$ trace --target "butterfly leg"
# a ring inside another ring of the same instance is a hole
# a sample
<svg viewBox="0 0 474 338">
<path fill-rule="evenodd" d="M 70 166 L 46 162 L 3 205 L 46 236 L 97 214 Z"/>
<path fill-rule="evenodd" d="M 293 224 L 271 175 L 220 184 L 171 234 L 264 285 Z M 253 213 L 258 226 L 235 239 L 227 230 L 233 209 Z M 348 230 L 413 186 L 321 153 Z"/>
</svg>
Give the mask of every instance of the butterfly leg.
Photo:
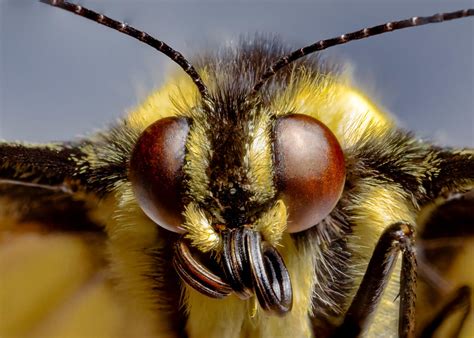
<svg viewBox="0 0 474 338">
<path fill-rule="evenodd" d="M 369 325 L 371 316 L 382 298 L 383 292 L 389 280 L 399 253 L 402 252 L 402 263 L 400 285 L 399 337 L 412 337 L 414 333 L 416 273 L 416 259 L 413 240 L 413 227 L 406 223 L 396 223 L 389 226 L 382 234 L 376 246 L 362 281 L 356 294 L 346 314 L 343 322 L 336 330 L 334 337 L 359 337 Z"/>
</svg>

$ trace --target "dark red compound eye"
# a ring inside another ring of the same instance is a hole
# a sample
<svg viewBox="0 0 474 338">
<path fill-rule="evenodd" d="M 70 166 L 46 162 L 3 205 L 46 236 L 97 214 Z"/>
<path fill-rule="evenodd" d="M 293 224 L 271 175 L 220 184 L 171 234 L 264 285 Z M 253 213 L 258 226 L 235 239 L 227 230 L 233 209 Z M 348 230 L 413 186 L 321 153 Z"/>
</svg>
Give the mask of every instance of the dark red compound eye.
<svg viewBox="0 0 474 338">
<path fill-rule="evenodd" d="M 300 114 L 292 114 L 280 118 L 276 121 L 274 131 L 274 149 L 276 182 L 280 195 L 288 209 L 288 232 L 297 232 L 305 230 L 315 225 L 327 216 L 333 209 L 341 196 L 345 180 L 345 168 L 343 152 L 335 136 L 323 123 L 309 116 Z"/>
<path fill-rule="evenodd" d="M 186 141 L 189 130 L 189 126 L 186 118 L 168 117 L 155 122 L 147 128 L 138 139 L 131 156 L 129 171 L 129 177 L 136 197 L 140 206 L 147 216 L 162 227 L 174 232 L 184 232 L 180 227 L 183 220 L 181 214 L 183 210 L 182 195 L 183 170 Z"/>
</svg>

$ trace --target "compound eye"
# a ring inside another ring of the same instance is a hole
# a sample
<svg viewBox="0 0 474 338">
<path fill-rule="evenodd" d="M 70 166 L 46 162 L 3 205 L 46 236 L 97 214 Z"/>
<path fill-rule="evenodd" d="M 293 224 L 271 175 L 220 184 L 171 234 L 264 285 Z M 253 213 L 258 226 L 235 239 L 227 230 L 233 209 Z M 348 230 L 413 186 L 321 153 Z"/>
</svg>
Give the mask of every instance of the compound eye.
<svg viewBox="0 0 474 338">
<path fill-rule="evenodd" d="M 139 138 L 132 152 L 129 170 L 129 178 L 132 184 L 133 190 L 140 206 L 146 215 L 159 225 L 173 232 L 184 232 L 180 227 L 183 220 L 181 214 L 184 208 L 182 200 L 183 180 L 183 170 L 186 141 L 189 130 L 189 125 L 186 118 L 168 117 L 154 123 L 145 129 Z"/>
<path fill-rule="evenodd" d="M 288 232 L 299 232 L 307 229 L 315 225 L 326 217 L 336 205 L 342 193 L 345 180 L 345 164 L 342 150 L 336 138 L 324 124 L 310 116 L 298 114 L 293 114 L 276 119 L 274 131 L 274 147 L 276 184 L 279 192 L 288 209 Z"/>
</svg>

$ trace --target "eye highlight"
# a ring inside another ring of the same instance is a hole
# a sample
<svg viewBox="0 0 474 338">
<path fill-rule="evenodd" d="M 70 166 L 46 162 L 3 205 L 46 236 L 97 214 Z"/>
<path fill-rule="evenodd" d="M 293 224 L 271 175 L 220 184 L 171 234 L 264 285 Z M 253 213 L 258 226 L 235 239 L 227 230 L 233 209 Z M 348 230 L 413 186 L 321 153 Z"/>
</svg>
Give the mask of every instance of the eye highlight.
<svg viewBox="0 0 474 338">
<path fill-rule="evenodd" d="M 141 208 L 149 218 L 161 226 L 173 232 L 185 232 L 180 226 L 184 222 L 181 214 L 184 209 L 182 199 L 183 183 L 183 168 L 185 156 L 186 139 L 189 132 L 189 124 L 185 118 L 167 117 L 156 122 L 145 129 L 137 141 L 131 156 L 129 171 L 129 177 L 136 197 Z"/>
<path fill-rule="evenodd" d="M 274 127 L 274 148 L 275 176 L 277 188 L 281 197 L 288 209 L 288 232 L 299 232 L 314 226 L 328 215 L 336 205 L 342 193 L 345 180 L 345 168 L 343 152 L 335 136 L 323 123 L 309 116 L 300 114 L 293 114 L 278 118 Z"/>
</svg>

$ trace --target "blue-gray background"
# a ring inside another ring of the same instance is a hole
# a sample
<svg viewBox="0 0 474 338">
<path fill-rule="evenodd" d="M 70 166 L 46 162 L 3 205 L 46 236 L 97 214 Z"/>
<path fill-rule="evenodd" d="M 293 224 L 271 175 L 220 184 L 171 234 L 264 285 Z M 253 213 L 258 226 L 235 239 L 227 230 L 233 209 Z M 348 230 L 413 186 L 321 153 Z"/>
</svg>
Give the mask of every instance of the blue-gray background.
<svg viewBox="0 0 474 338">
<path fill-rule="evenodd" d="M 38 142 L 67 139 L 96 130 L 122 115 L 161 83 L 166 75 L 177 67 L 153 49 L 119 33 L 71 14 L 31 0 L 0 0 L 0 138 Z M 474 147 L 474 18 L 397 32 L 331 49 L 325 54 L 352 63 L 356 80 L 374 97 L 396 116 L 401 125 L 442 144 Z M 235 40 L 242 34 L 258 32 L 277 33 L 285 40 L 301 45 L 387 21 L 473 7 L 474 1 L 330 1 L 296 2 L 268 1 L 264 2 L 220 1 L 79 1 L 80 4 L 142 29 L 163 40 L 190 57 L 200 50 Z"/>
</svg>

